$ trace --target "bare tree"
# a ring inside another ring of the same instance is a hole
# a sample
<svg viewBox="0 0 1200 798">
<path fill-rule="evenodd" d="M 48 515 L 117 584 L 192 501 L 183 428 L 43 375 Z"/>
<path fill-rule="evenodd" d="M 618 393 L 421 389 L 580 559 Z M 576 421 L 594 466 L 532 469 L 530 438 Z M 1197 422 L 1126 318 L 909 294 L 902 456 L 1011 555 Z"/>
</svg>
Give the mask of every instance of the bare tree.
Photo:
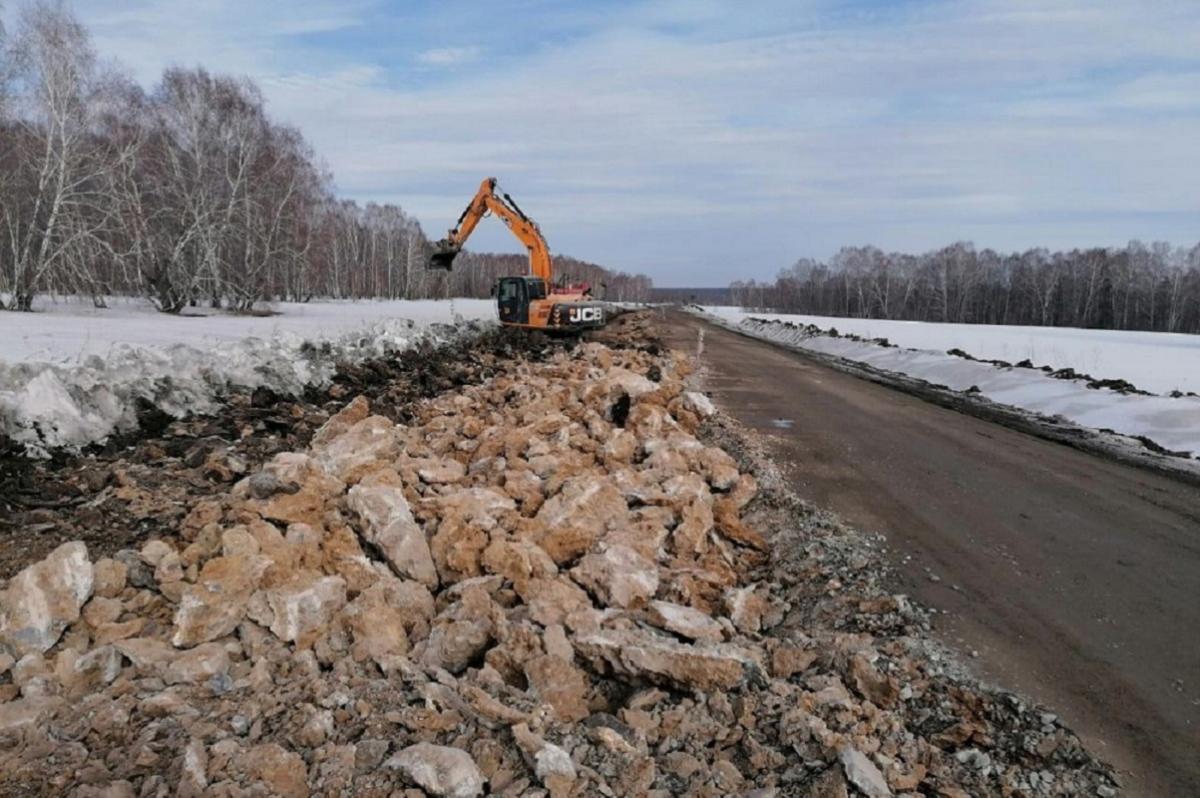
<svg viewBox="0 0 1200 798">
<path fill-rule="evenodd" d="M 1038 249 L 1004 255 L 988 249 L 978 251 L 966 241 L 920 255 L 885 253 L 872 247 L 843 248 L 827 264 L 805 259 L 781 271 L 772 285 L 738 281 L 729 286 L 733 301 L 744 306 L 765 307 L 784 312 L 974 323 L 998 323 L 1200 332 L 1200 244 L 1190 250 L 1174 249 L 1161 241 L 1147 246 L 1134 240 L 1126 248 L 1077 250 L 1053 253 Z"/>
<path fill-rule="evenodd" d="M 19 109 L 12 124 L 13 148 L 2 211 L 7 253 L 3 279 L 16 310 L 31 310 L 34 293 L 51 268 L 84 246 L 94 230 L 85 212 L 97 163 L 91 151 L 90 111 L 96 60 L 84 28 L 60 6 L 36 5 L 24 8 L 10 56 L 17 71 Z"/>
<path fill-rule="evenodd" d="M 523 257 L 468 253 L 453 274 L 431 274 L 422 267 L 429 245 L 418 223 L 396 205 L 360 205 L 333 195 L 332 180 L 299 131 L 272 120 L 257 86 L 248 79 L 212 74 L 203 69 L 169 69 L 150 93 L 112 68 L 99 68 L 85 29 L 59 2 L 39 2 L 25 9 L 12 42 L 0 37 L 0 308 L 31 309 L 38 291 L 90 295 L 98 306 L 110 292 L 146 295 L 165 313 L 178 313 L 200 303 L 246 312 L 263 299 L 307 300 L 316 297 L 419 297 L 455 295 L 487 296 L 497 275 L 527 271 Z M 648 299 L 649 280 L 567 258 L 558 258 L 560 269 L 574 278 L 609 287 L 622 298 Z"/>
</svg>

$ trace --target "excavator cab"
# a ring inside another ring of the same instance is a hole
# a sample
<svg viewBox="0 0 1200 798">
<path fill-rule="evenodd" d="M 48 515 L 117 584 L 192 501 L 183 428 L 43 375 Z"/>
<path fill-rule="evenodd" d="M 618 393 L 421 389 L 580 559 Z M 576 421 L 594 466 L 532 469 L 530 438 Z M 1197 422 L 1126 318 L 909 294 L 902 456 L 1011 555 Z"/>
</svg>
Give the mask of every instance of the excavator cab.
<svg viewBox="0 0 1200 798">
<path fill-rule="evenodd" d="M 516 276 L 499 278 L 495 291 L 500 321 L 507 324 L 526 325 L 530 323 L 529 314 L 531 301 L 546 299 L 546 288 L 544 280 L 535 277 Z"/>
<path fill-rule="evenodd" d="M 567 296 L 550 292 L 546 280 L 535 276 L 514 276 L 499 278 L 493 291 L 497 301 L 499 319 L 502 324 L 527 327 L 560 334 L 574 334 L 604 326 L 605 321 L 605 309 L 601 303 L 583 301 L 576 295 Z"/>
</svg>

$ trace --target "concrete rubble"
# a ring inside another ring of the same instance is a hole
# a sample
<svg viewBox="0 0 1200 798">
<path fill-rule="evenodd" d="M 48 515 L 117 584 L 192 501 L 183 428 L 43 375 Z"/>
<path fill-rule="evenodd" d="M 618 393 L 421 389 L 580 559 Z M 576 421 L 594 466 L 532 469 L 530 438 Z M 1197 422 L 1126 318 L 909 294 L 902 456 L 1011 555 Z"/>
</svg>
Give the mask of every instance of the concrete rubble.
<svg viewBox="0 0 1200 798">
<path fill-rule="evenodd" d="M 305 452 L 282 452 L 219 498 L 194 504 L 173 535 L 93 561 L 82 542 L 67 543 L 10 579 L 0 595 L 0 792 L 13 795 L 132 796 L 402 795 L 407 796 L 936 796 L 1116 794 L 1112 778 L 1057 721 L 1011 695 L 984 690 L 957 675 L 927 642 L 925 615 L 886 591 L 867 548 L 835 524 L 789 502 L 734 439 L 707 397 L 689 390 L 687 358 L 631 340 L 584 344 L 538 363 L 517 358 L 489 380 L 421 402 L 404 426 L 374 414 L 361 397 L 326 422 Z"/>
</svg>

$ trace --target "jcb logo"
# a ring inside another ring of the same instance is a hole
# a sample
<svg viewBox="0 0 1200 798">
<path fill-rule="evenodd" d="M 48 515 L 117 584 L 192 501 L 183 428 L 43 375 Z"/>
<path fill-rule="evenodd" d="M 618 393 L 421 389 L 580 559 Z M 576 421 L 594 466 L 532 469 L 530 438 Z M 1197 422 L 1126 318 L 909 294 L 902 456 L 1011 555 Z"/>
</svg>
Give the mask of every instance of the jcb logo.
<svg viewBox="0 0 1200 798">
<path fill-rule="evenodd" d="M 580 308 L 570 308 L 568 318 L 571 323 L 602 322 L 603 318 L 603 309 L 596 307 L 584 307 Z"/>
</svg>

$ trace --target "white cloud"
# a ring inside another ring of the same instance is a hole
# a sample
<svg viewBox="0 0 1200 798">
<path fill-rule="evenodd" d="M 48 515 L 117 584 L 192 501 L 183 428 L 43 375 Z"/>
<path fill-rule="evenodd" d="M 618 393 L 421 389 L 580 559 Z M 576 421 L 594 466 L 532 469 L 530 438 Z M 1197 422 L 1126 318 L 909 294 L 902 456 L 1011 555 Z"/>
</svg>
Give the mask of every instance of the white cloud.
<svg viewBox="0 0 1200 798">
<path fill-rule="evenodd" d="M 118 58 L 142 83 L 153 84 L 167 65 L 203 65 L 216 71 L 248 74 L 256 78 L 277 74 L 297 63 L 317 71 L 333 64 L 305 60 L 315 52 L 301 50 L 296 43 L 299 37 L 342 31 L 360 26 L 377 2 L 371 0 L 291 0 L 286 4 L 255 0 L 74 0 L 75 11 L 90 29 L 101 53 Z"/>
<path fill-rule="evenodd" d="M 416 60 L 421 63 L 436 66 L 446 66 L 459 64 L 477 60 L 481 53 L 481 49 L 473 46 L 464 46 L 460 47 L 448 47 L 428 49 L 420 52 L 416 55 Z"/>
<path fill-rule="evenodd" d="M 1200 71 L 1177 74 L 1151 73 L 1119 85 L 1113 93 L 1112 104 L 1115 108 L 1168 112 L 1200 112 Z"/>
<path fill-rule="evenodd" d="M 1138 0 L 1022 2 L 987 0 L 896 5 L 864 17 L 839 13 L 834 2 L 782 2 L 773 9 L 651 0 L 623 12 L 575 11 L 587 33 L 489 56 L 488 69 L 430 69 L 477 61 L 483 52 L 471 45 L 387 51 L 390 61 L 418 65 L 411 74 L 353 46 L 321 47 L 297 32 L 369 30 L 386 11 L 384 4 L 298 0 L 284 14 L 265 0 L 219 0 L 205 5 L 167 0 L 91 0 L 78 6 L 104 53 L 119 56 L 147 83 L 168 63 L 202 63 L 218 70 L 249 73 L 261 81 L 274 113 L 301 126 L 351 196 L 400 201 L 434 231 L 450 223 L 482 175 L 496 173 L 539 220 L 558 249 L 623 267 L 654 269 L 665 282 L 719 283 L 733 276 L 765 276 L 800 254 L 826 254 L 839 244 L 872 241 L 886 247 L 926 247 L 973 235 L 989 246 L 1118 243 L 1132 237 L 1193 239 L 1200 165 L 1197 159 L 1200 5 L 1170 0 L 1155 3 L 1152 13 Z M 483 245 L 509 246 L 502 230 L 481 230 Z"/>
</svg>

